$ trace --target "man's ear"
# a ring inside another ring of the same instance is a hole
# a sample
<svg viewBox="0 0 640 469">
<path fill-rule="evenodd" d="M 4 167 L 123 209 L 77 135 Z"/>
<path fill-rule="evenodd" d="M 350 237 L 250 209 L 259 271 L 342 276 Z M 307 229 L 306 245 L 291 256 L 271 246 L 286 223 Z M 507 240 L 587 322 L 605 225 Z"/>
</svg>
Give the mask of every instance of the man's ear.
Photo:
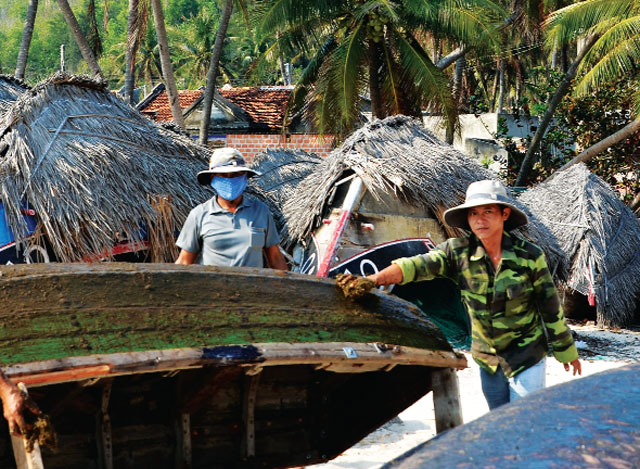
<svg viewBox="0 0 640 469">
<path fill-rule="evenodd" d="M 509 207 L 504 207 L 503 210 L 503 220 L 506 221 L 509 217 L 511 213 L 511 208 Z"/>
</svg>

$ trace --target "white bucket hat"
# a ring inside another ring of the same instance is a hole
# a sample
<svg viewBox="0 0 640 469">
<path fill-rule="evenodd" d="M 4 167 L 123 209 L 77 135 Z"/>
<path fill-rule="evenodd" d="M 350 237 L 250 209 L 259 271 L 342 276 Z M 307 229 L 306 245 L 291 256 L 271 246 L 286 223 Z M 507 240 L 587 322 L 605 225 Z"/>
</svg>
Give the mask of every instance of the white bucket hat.
<svg viewBox="0 0 640 469">
<path fill-rule="evenodd" d="M 503 184 L 495 180 L 483 180 L 471 183 L 467 189 L 465 202 L 458 206 L 446 210 L 444 214 L 444 221 L 450 226 L 470 230 L 467 217 L 467 210 L 468 208 L 491 204 L 498 204 L 511 208 L 511 213 L 509 217 L 505 222 L 504 229 L 509 231 L 528 223 L 527 215 L 521 210 L 515 206 L 509 197 Z"/>
<path fill-rule="evenodd" d="M 215 150 L 212 155 L 209 162 L 209 169 L 202 171 L 197 174 L 197 179 L 200 184 L 205 185 L 209 185 L 211 180 L 211 175 L 218 173 L 222 173 L 247 172 L 247 177 L 260 176 L 261 174 L 247 166 L 242 154 L 236 149 L 228 147 L 223 147 Z"/>
</svg>

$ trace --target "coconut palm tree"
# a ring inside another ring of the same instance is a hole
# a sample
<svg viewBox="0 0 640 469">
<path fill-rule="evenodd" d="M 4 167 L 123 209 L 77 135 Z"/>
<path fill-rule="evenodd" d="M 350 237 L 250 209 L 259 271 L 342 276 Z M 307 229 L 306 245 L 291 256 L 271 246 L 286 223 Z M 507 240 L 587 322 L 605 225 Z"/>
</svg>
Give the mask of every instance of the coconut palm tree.
<svg viewBox="0 0 640 469">
<path fill-rule="evenodd" d="M 224 42 L 234 5 L 234 1 L 237 1 L 239 6 L 247 19 L 247 13 L 246 4 L 244 0 L 225 0 L 224 6 L 220 20 L 213 47 L 207 78 L 207 82 L 203 98 L 203 111 L 199 134 L 199 143 L 203 145 L 207 144 L 210 121 L 210 117 L 216 85 L 219 64 Z"/>
<path fill-rule="evenodd" d="M 321 0 L 271 0 L 260 14 L 259 31 L 274 38 L 276 32 L 281 32 L 279 41 L 285 41 L 292 48 L 297 45 L 315 53 L 293 92 L 289 115 L 301 108 L 320 132 L 342 133 L 350 131 L 359 119 L 363 96 L 368 95 L 373 116 L 380 118 L 393 114 L 420 115 L 423 108 L 441 113 L 450 132 L 457 121 L 457 110 L 445 75 L 433 62 L 429 54 L 421 45 L 420 38 L 431 31 L 455 38 L 462 43 L 496 39 L 493 25 L 498 22 L 502 9 L 487 0 L 455 0 L 448 2 L 409 0 L 340 0 L 328 2 Z"/>
<path fill-rule="evenodd" d="M 205 83 L 211 57 L 211 52 L 213 44 L 213 38 L 210 33 L 218 25 L 219 18 L 217 14 L 205 7 L 195 16 L 188 18 L 180 28 L 180 36 L 182 40 L 177 44 L 178 58 L 176 62 L 176 72 L 187 77 L 188 84 L 200 84 Z"/>
<path fill-rule="evenodd" d="M 97 23 L 95 5 L 95 0 L 88 0 L 87 9 L 88 28 L 87 33 L 87 40 L 96 58 L 99 58 L 103 52 L 102 43 L 99 30 Z"/>
<path fill-rule="evenodd" d="M 133 91 L 136 79 L 135 74 L 135 66 L 137 53 L 146 30 L 148 22 L 148 0 L 129 0 L 126 52 L 124 93 L 126 101 L 133 104 Z"/>
<path fill-rule="evenodd" d="M 637 65 L 640 60 L 640 0 L 587 0 L 563 8 L 553 13 L 547 22 L 547 34 L 546 41 L 549 46 L 574 42 L 580 36 L 597 36 L 598 38 L 591 49 L 587 51 L 584 60 L 578 68 L 578 73 L 583 75 L 574 88 L 577 95 L 584 95 L 600 85 L 614 80 L 620 77 L 638 73 Z M 640 116 L 640 90 L 636 90 L 635 98 L 636 112 Z"/>
<path fill-rule="evenodd" d="M 640 0 L 587 0 L 560 9 L 553 13 L 546 23 L 546 43 L 551 48 L 582 40 L 577 56 L 554 95 L 530 145 L 516 181 L 516 185 L 522 185 L 533 164 L 535 151 L 552 117 L 553 111 L 560 100 L 569 90 L 571 80 L 581 73 L 582 77 L 575 86 L 576 95 L 583 95 L 601 84 L 619 77 L 637 73 L 637 64 L 640 59 Z M 615 138 L 606 138 L 606 148 L 625 138 L 638 129 L 638 122 L 633 121 L 622 131 L 615 134 Z M 604 145 L 597 145 L 598 150 L 579 155 L 573 162 L 586 161 L 597 154 Z M 640 90 L 635 90 L 634 96 L 635 114 L 640 117 Z"/>
<path fill-rule="evenodd" d="M 20 79 L 23 79 L 26 67 L 29 49 L 33 32 L 38 5 L 38 0 L 30 0 L 28 6 L 24 29 L 16 66 L 15 76 Z"/>
<path fill-rule="evenodd" d="M 185 129 L 184 117 L 180 106 L 178 93 L 169 50 L 168 41 L 162 5 L 160 0 L 151 0 L 158 43 L 163 74 L 169 100 L 172 116 L 174 121 L 180 128 Z"/>
<path fill-rule="evenodd" d="M 84 59 L 87 63 L 93 75 L 103 78 L 103 74 L 97 62 L 96 57 L 80 27 L 76 18 L 67 0 L 58 0 L 58 4 L 62 12 L 63 16 L 73 35 Z"/>
</svg>

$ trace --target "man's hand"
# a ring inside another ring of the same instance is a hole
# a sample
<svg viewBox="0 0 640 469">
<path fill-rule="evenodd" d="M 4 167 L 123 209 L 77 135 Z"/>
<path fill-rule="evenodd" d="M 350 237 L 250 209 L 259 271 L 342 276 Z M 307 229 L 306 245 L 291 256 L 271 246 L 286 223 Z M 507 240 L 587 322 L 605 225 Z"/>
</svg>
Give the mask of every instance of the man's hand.
<svg viewBox="0 0 640 469">
<path fill-rule="evenodd" d="M 367 277 L 360 277 L 349 274 L 338 274 L 336 278 L 337 285 L 342 291 L 345 297 L 355 299 L 360 298 L 367 294 L 371 290 L 377 286 L 374 281 Z"/>
<path fill-rule="evenodd" d="M 573 366 L 573 376 L 577 375 L 575 374 L 581 375 L 582 373 L 581 368 L 581 364 L 578 358 L 568 363 L 563 363 L 565 371 L 570 371 L 570 364 L 572 368 Z"/>
</svg>

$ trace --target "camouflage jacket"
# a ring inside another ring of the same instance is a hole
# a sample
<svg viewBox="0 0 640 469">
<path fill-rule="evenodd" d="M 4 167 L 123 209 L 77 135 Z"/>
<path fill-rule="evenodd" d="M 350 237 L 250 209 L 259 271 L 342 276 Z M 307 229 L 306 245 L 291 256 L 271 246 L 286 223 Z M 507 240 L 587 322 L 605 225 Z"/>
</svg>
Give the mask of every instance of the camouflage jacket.
<svg viewBox="0 0 640 469">
<path fill-rule="evenodd" d="M 504 232 L 502 244 L 502 258 L 496 272 L 478 238 L 472 234 L 466 237 L 449 239 L 427 254 L 393 260 L 403 271 L 403 284 L 413 281 L 429 280 L 438 277 L 450 278 L 460 286 L 463 301 L 471 317 L 472 329 L 472 357 L 482 368 L 493 374 L 500 365 L 506 376 L 511 377 L 537 363 L 548 353 L 548 346 L 545 329 L 554 355 L 560 362 L 567 363 L 579 357 L 571 333 L 566 323 L 555 287 L 542 250 L 535 245 Z"/>
</svg>

